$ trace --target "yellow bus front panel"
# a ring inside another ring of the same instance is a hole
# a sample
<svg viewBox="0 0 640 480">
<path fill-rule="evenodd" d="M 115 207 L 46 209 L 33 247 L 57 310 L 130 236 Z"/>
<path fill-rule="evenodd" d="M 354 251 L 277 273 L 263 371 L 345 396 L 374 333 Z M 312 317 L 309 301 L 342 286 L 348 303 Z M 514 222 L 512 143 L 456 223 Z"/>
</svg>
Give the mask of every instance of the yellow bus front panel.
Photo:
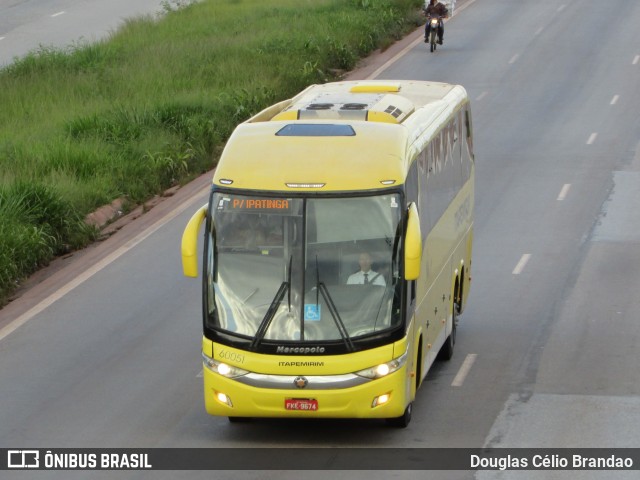
<svg viewBox="0 0 640 480">
<path fill-rule="evenodd" d="M 218 416 L 316 418 L 391 418 L 401 416 L 409 402 L 407 366 L 405 365 L 397 371 L 381 378 L 370 380 L 363 384 L 353 387 L 334 390 L 319 390 L 259 388 L 241 383 L 235 379 L 227 378 L 204 367 L 204 396 L 206 409 L 209 414 Z M 288 409 L 286 405 L 295 406 L 296 410 Z M 291 376 L 291 386 L 296 378 Z"/>
</svg>

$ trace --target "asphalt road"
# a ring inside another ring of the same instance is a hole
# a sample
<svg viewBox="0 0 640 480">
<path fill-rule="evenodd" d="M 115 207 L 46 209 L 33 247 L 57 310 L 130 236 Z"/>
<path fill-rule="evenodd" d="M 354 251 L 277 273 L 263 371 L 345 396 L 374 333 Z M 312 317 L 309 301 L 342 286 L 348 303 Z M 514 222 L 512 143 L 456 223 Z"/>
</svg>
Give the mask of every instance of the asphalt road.
<svg viewBox="0 0 640 480">
<path fill-rule="evenodd" d="M 415 33 L 401 57 L 374 73 L 377 78 L 412 78 L 461 83 L 472 98 L 476 161 L 476 208 L 473 278 L 468 307 L 462 317 L 453 360 L 434 366 L 414 403 L 413 421 L 406 430 L 394 430 L 379 422 L 345 421 L 299 422 L 265 420 L 235 425 L 204 412 L 200 371 L 200 282 L 181 277 L 179 246 L 181 232 L 191 213 L 204 202 L 207 179 L 188 187 L 106 241 L 80 255 L 0 313 L 0 448 L 135 447 L 639 447 L 640 443 L 640 229 L 640 2 L 633 0 L 581 0 L 521 2 L 473 0 L 446 24 L 445 45 L 432 55 Z M 637 478 L 633 472 L 348 472 L 240 471 L 183 473 L 179 478 L 335 478 L 466 479 L 473 478 L 582 479 Z M 32 478 L 176 478 L 175 472 L 139 473 L 33 472 Z"/>
<path fill-rule="evenodd" d="M 10 63 L 17 57 L 21 57 L 31 51 L 44 47 L 64 48 L 70 46 L 98 40 L 105 38 L 122 24 L 125 19 L 142 15 L 154 15 L 163 11 L 162 0 L 0 0 L 0 67 Z M 169 0 L 168 5 L 176 3 Z"/>
</svg>

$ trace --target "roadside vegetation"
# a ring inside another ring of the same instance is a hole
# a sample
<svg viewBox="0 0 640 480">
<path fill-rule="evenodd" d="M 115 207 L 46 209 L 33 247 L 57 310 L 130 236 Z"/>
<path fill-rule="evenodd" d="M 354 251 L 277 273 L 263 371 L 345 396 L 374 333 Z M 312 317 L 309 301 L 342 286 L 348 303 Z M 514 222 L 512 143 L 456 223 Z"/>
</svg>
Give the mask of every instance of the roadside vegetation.
<svg viewBox="0 0 640 480">
<path fill-rule="evenodd" d="M 173 185 L 185 182 L 215 166 L 219 153 L 235 125 L 270 104 L 290 96 L 310 84 L 326 82 L 355 67 L 358 60 L 378 48 L 384 48 L 420 24 L 420 0 L 201 0 L 167 0 L 160 15 L 131 19 L 107 39 L 93 44 L 77 44 L 64 49 L 42 47 L 0 70 L 0 262 L 0 306 L 6 302 L 21 280 L 57 255 L 82 247 L 96 238 L 97 231 L 83 222 L 86 214 L 122 196 L 133 206 Z"/>
</svg>

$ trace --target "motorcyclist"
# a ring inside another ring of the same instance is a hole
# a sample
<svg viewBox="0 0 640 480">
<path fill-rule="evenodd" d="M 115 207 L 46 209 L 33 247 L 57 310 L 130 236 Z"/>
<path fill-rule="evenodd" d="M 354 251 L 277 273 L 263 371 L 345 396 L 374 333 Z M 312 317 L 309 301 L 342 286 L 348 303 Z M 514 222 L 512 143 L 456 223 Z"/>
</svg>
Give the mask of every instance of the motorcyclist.
<svg viewBox="0 0 640 480">
<path fill-rule="evenodd" d="M 426 7 L 425 12 L 427 18 L 434 17 L 439 17 L 438 38 L 437 44 L 443 45 L 444 24 L 443 18 L 447 17 L 448 13 L 447 7 L 442 3 L 436 0 L 430 0 L 429 5 Z M 425 42 L 428 42 L 428 38 L 430 30 L 430 24 L 428 20 L 425 27 Z"/>
</svg>

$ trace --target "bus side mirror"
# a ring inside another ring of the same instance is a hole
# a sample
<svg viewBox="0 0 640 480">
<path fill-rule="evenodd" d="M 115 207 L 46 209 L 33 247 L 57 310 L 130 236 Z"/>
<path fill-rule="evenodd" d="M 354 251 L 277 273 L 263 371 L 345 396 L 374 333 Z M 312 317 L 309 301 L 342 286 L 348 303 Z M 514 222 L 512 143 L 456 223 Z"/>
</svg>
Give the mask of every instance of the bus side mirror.
<svg viewBox="0 0 640 480">
<path fill-rule="evenodd" d="M 406 230 L 404 259 L 405 261 L 405 280 L 416 280 L 420 274 L 420 270 L 422 250 L 422 240 L 419 216 L 415 203 L 411 203 L 408 210 L 407 228 Z"/>
<path fill-rule="evenodd" d="M 198 263 L 197 240 L 199 231 L 203 221 L 207 213 L 208 206 L 204 205 L 190 219 L 183 233 L 181 247 L 182 262 L 184 275 L 188 277 L 198 277 Z"/>
</svg>

